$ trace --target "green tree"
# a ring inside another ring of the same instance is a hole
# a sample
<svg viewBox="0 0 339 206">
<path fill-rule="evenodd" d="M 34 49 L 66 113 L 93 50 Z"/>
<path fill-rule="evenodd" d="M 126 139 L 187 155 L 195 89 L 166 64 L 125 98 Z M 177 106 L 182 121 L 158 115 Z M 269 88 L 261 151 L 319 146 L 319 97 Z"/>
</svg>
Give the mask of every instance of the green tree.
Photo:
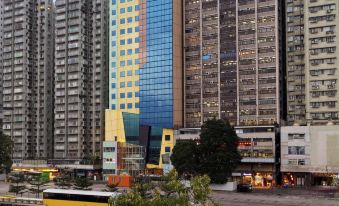
<svg viewBox="0 0 339 206">
<path fill-rule="evenodd" d="M 197 151 L 198 151 L 197 145 L 197 141 L 191 140 L 181 140 L 183 141 L 178 141 L 173 149 L 171 157 L 171 161 L 174 165 L 179 174 L 184 175 L 189 177 L 198 173 L 197 167 L 198 165 Z"/>
<path fill-rule="evenodd" d="M 182 143 L 182 144 L 178 142 L 175 146 L 172 153 L 171 160 L 175 168 L 178 168 L 179 175 L 191 174 L 195 175 L 198 174 L 202 175 L 207 174 L 211 179 L 211 183 L 217 183 L 224 184 L 241 162 L 241 156 L 238 150 L 239 139 L 235 132 L 234 128 L 229 123 L 222 120 L 211 119 L 207 121 L 202 125 L 200 139 L 195 141 L 191 140 L 190 142 Z"/>
<path fill-rule="evenodd" d="M 17 173 L 13 173 L 15 174 L 10 174 L 9 178 L 10 184 L 9 188 L 9 192 L 14 193 L 15 193 L 15 195 L 21 194 L 21 196 L 24 192 L 26 188 L 25 183 L 25 176 L 23 174 Z"/>
<path fill-rule="evenodd" d="M 66 172 L 62 172 L 58 177 L 54 178 L 54 184 L 58 187 L 62 189 L 67 189 L 71 187 L 72 186 L 72 182 L 71 179 L 72 181 L 70 174 Z"/>
<path fill-rule="evenodd" d="M 209 197 L 210 191 L 209 187 L 210 179 L 208 176 L 199 176 L 192 178 L 191 183 L 191 187 L 187 187 L 182 183 L 178 177 L 178 173 L 174 170 L 172 170 L 165 179 L 157 184 L 151 183 L 145 183 L 141 182 L 134 186 L 131 191 L 115 197 L 110 200 L 110 206 L 194 206 L 214 206 L 219 205 L 214 203 Z"/>
<path fill-rule="evenodd" d="M 84 177 L 77 177 L 74 182 L 74 184 L 73 188 L 77 190 L 91 190 L 91 188 L 89 188 L 93 185 L 88 178 Z"/>
<path fill-rule="evenodd" d="M 44 180 L 41 176 L 36 176 L 32 177 L 29 181 L 28 179 L 28 183 L 30 184 L 30 190 L 34 195 L 35 193 L 36 198 L 38 198 L 40 197 L 40 193 L 42 193 L 45 189 L 46 184 L 47 186 L 48 181 Z"/>
<path fill-rule="evenodd" d="M 227 182 L 227 178 L 231 176 L 232 172 L 237 168 L 241 161 L 241 156 L 238 150 L 239 137 L 237 135 L 233 127 L 229 123 L 222 120 L 211 119 L 207 121 L 202 125 L 200 137 L 199 152 L 200 153 L 199 158 L 200 161 L 199 168 L 201 174 L 207 174 L 211 179 L 211 183 L 223 183 Z"/>
<path fill-rule="evenodd" d="M 6 135 L 4 135 L 0 130 L 0 173 L 2 172 L 6 172 L 7 175 L 10 171 L 12 164 L 12 155 L 13 143 L 10 137 Z"/>
</svg>

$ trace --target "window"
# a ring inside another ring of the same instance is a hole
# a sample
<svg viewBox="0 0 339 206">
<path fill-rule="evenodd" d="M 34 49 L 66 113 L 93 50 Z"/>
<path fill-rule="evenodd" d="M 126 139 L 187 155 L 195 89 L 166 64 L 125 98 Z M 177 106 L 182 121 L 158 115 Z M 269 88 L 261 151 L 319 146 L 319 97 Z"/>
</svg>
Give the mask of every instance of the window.
<svg viewBox="0 0 339 206">
<path fill-rule="evenodd" d="M 170 141 L 171 137 L 170 135 L 165 135 L 165 141 Z"/>
<path fill-rule="evenodd" d="M 120 98 L 125 98 L 125 93 L 120 93 Z"/>
<path fill-rule="evenodd" d="M 115 152 L 115 147 L 104 147 L 104 152 Z"/>
<path fill-rule="evenodd" d="M 305 147 L 303 146 L 289 146 L 288 149 L 288 154 L 291 155 L 305 155 Z"/>
<path fill-rule="evenodd" d="M 128 98 L 132 98 L 133 97 L 133 93 L 132 92 L 128 92 L 127 95 Z"/>
<path fill-rule="evenodd" d="M 120 109 L 125 109 L 125 104 L 120 104 Z"/>
<path fill-rule="evenodd" d="M 128 109 L 132 109 L 133 105 L 132 103 L 128 103 L 127 105 Z"/>
<path fill-rule="evenodd" d="M 132 81 L 128 81 L 127 83 L 127 87 L 132 87 Z"/>
<path fill-rule="evenodd" d="M 170 153 L 171 149 L 170 147 L 165 147 L 165 151 L 166 153 Z"/>
<path fill-rule="evenodd" d="M 304 140 L 305 138 L 305 134 L 300 134 L 294 133 L 296 134 L 288 134 L 288 139 L 291 140 Z"/>
</svg>

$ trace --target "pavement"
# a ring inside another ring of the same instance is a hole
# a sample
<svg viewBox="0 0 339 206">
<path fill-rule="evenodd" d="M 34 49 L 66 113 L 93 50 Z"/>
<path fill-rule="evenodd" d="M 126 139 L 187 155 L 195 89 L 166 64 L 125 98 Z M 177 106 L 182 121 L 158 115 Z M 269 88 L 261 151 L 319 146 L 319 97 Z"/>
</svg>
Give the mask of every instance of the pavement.
<svg viewBox="0 0 339 206">
<path fill-rule="evenodd" d="M 320 197 L 309 197 L 289 195 L 281 195 L 257 193 L 256 192 L 252 193 L 246 193 L 224 192 L 212 192 L 212 198 L 215 202 L 219 203 L 223 206 L 339 206 L 339 199 Z"/>
</svg>

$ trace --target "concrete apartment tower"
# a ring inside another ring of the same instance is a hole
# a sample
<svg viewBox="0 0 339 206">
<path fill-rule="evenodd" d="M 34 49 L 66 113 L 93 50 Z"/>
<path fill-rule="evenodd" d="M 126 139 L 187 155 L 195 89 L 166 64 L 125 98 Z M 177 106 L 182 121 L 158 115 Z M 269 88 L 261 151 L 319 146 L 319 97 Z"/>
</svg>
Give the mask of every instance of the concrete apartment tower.
<svg viewBox="0 0 339 206">
<path fill-rule="evenodd" d="M 288 122 L 291 124 L 295 123 L 302 124 L 309 122 L 315 124 L 322 124 L 326 123 L 330 120 L 338 121 L 339 105 L 339 95 L 337 94 L 338 86 L 338 54 L 336 36 L 339 32 L 337 26 L 339 22 L 338 12 L 339 0 L 313 0 L 308 1 L 302 0 L 294 1 L 288 0 L 286 3 L 286 14 L 287 22 L 286 35 L 287 43 L 286 47 L 287 67 L 287 76 Z"/>
<path fill-rule="evenodd" d="M 107 38 L 107 23 L 108 1 L 102 0 L 93 1 L 91 0 L 56 0 L 55 5 L 56 14 L 55 19 L 55 33 L 56 37 L 55 54 L 55 92 L 54 149 L 54 158 L 62 160 L 76 160 L 89 159 L 101 156 L 101 146 L 104 129 L 104 110 L 108 107 L 107 75 L 108 71 L 106 58 L 108 45 Z"/>
<path fill-rule="evenodd" d="M 236 0 L 229 1 L 213 0 L 207 1 L 185 0 L 185 46 L 185 127 L 191 128 L 198 127 L 206 120 L 214 117 L 229 120 L 233 125 L 244 126 L 271 125 L 280 122 L 283 102 L 282 87 L 282 60 L 281 56 L 282 38 L 280 31 L 282 25 L 281 12 L 281 0 Z"/>
<path fill-rule="evenodd" d="M 5 134 L 10 136 L 14 142 L 13 160 L 51 158 L 53 154 L 53 98 L 54 46 L 53 25 L 53 0 L 23 0 L 19 1 L 7 0 L 1 0 L 1 12 L 2 17 L 1 26 L 1 32 L 2 36 L 1 41 L 1 62 L 3 78 L 3 129 Z"/>
</svg>

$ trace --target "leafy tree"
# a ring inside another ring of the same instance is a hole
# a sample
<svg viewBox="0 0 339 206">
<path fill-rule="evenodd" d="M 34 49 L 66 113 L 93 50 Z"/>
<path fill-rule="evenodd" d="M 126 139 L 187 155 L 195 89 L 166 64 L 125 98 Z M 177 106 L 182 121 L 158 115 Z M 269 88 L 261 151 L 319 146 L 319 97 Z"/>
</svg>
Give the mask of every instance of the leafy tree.
<svg viewBox="0 0 339 206">
<path fill-rule="evenodd" d="M 110 200 L 110 206 L 194 206 L 214 206 L 219 205 L 214 203 L 209 197 L 210 191 L 208 188 L 209 186 L 210 180 L 208 176 L 197 176 L 191 180 L 191 187 L 187 187 L 182 183 L 178 177 L 178 173 L 173 169 L 163 181 L 157 184 L 151 183 L 145 183 L 146 187 L 141 185 L 145 184 L 141 182 L 134 186 L 131 191 L 115 197 Z"/>
<path fill-rule="evenodd" d="M 222 120 L 211 119 L 205 122 L 202 126 L 201 131 L 199 148 L 200 170 L 201 174 L 206 174 L 210 177 L 213 183 L 223 183 L 227 182 L 227 178 L 231 176 L 232 172 L 237 168 L 241 160 L 241 156 L 238 150 L 239 137 L 237 135 L 233 127 L 229 123 Z"/>
<path fill-rule="evenodd" d="M 91 190 L 91 188 L 89 188 L 93 185 L 90 181 L 90 180 L 85 177 L 78 177 L 75 179 L 74 186 L 73 185 L 74 189 L 79 190 Z"/>
<path fill-rule="evenodd" d="M 241 159 L 241 155 L 238 151 L 238 145 L 239 139 L 235 132 L 234 128 L 229 123 L 222 120 L 211 119 L 207 121 L 202 125 L 200 139 L 196 141 L 191 140 L 191 142 L 182 144 L 179 142 L 175 146 L 172 153 L 171 160 L 175 168 L 177 168 L 180 175 L 191 174 L 198 174 L 202 175 L 206 174 L 211 178 L 211 183 L 223 183 L 227 182 L 227 179 L 237 167 L 240 163 Z"/>
<path fill-rule="evenodd" d="M 12 155 L 13 143 L 10 137 L 6 135 L 4 135 L 0 130 L 0 172 L 6 172 L 7 175 L 10 171 L 12 164 Z"/>
<path fill-rule="evenodd" d="M 18 173 L 14 173 L 9 176 L 10 185 L 9 190 L 9 192 L 14 193 L 17 195 L 20 194 L 22 195 L 24 192 L 26 188 L 25 183 L 25 176 L 22 174 Z"/>
<path fill-rule="evenodd" d="M 46 184 L 47 186 L 48 181 L 44 180 L 41 176 L 36 176 L 32 177 L 29 181 L 28 179 L 28 182 L 30 185 L 31 186 L 30 189 L 31 192 L 36 195 L 36 198 L 39 198 L 40 197 L 40 193 L 42 193 L 45 189 Z"/>
<path fill-rule="evenodd" d="M 197 168 L 198 164 L 197 153 L 197 142 L 193 140 L 181 140 L 183 141 L 178 141 L 173 149 L 172 155 L 171 156 L 171 160 L 179 174 L 185 175 L 186 176 L 190 176 L 198 173 Z"/>
<path fill-rule="evenodd" d="M 60 174 L 61 175 L 53 179 L 55 185 L 60 188 L 63 189 L 67 189 L 71 187 L 72 185 L 72 183 L 71 178 L 69 173 L 65 172 L 64 172 Z"/>
</svg>

